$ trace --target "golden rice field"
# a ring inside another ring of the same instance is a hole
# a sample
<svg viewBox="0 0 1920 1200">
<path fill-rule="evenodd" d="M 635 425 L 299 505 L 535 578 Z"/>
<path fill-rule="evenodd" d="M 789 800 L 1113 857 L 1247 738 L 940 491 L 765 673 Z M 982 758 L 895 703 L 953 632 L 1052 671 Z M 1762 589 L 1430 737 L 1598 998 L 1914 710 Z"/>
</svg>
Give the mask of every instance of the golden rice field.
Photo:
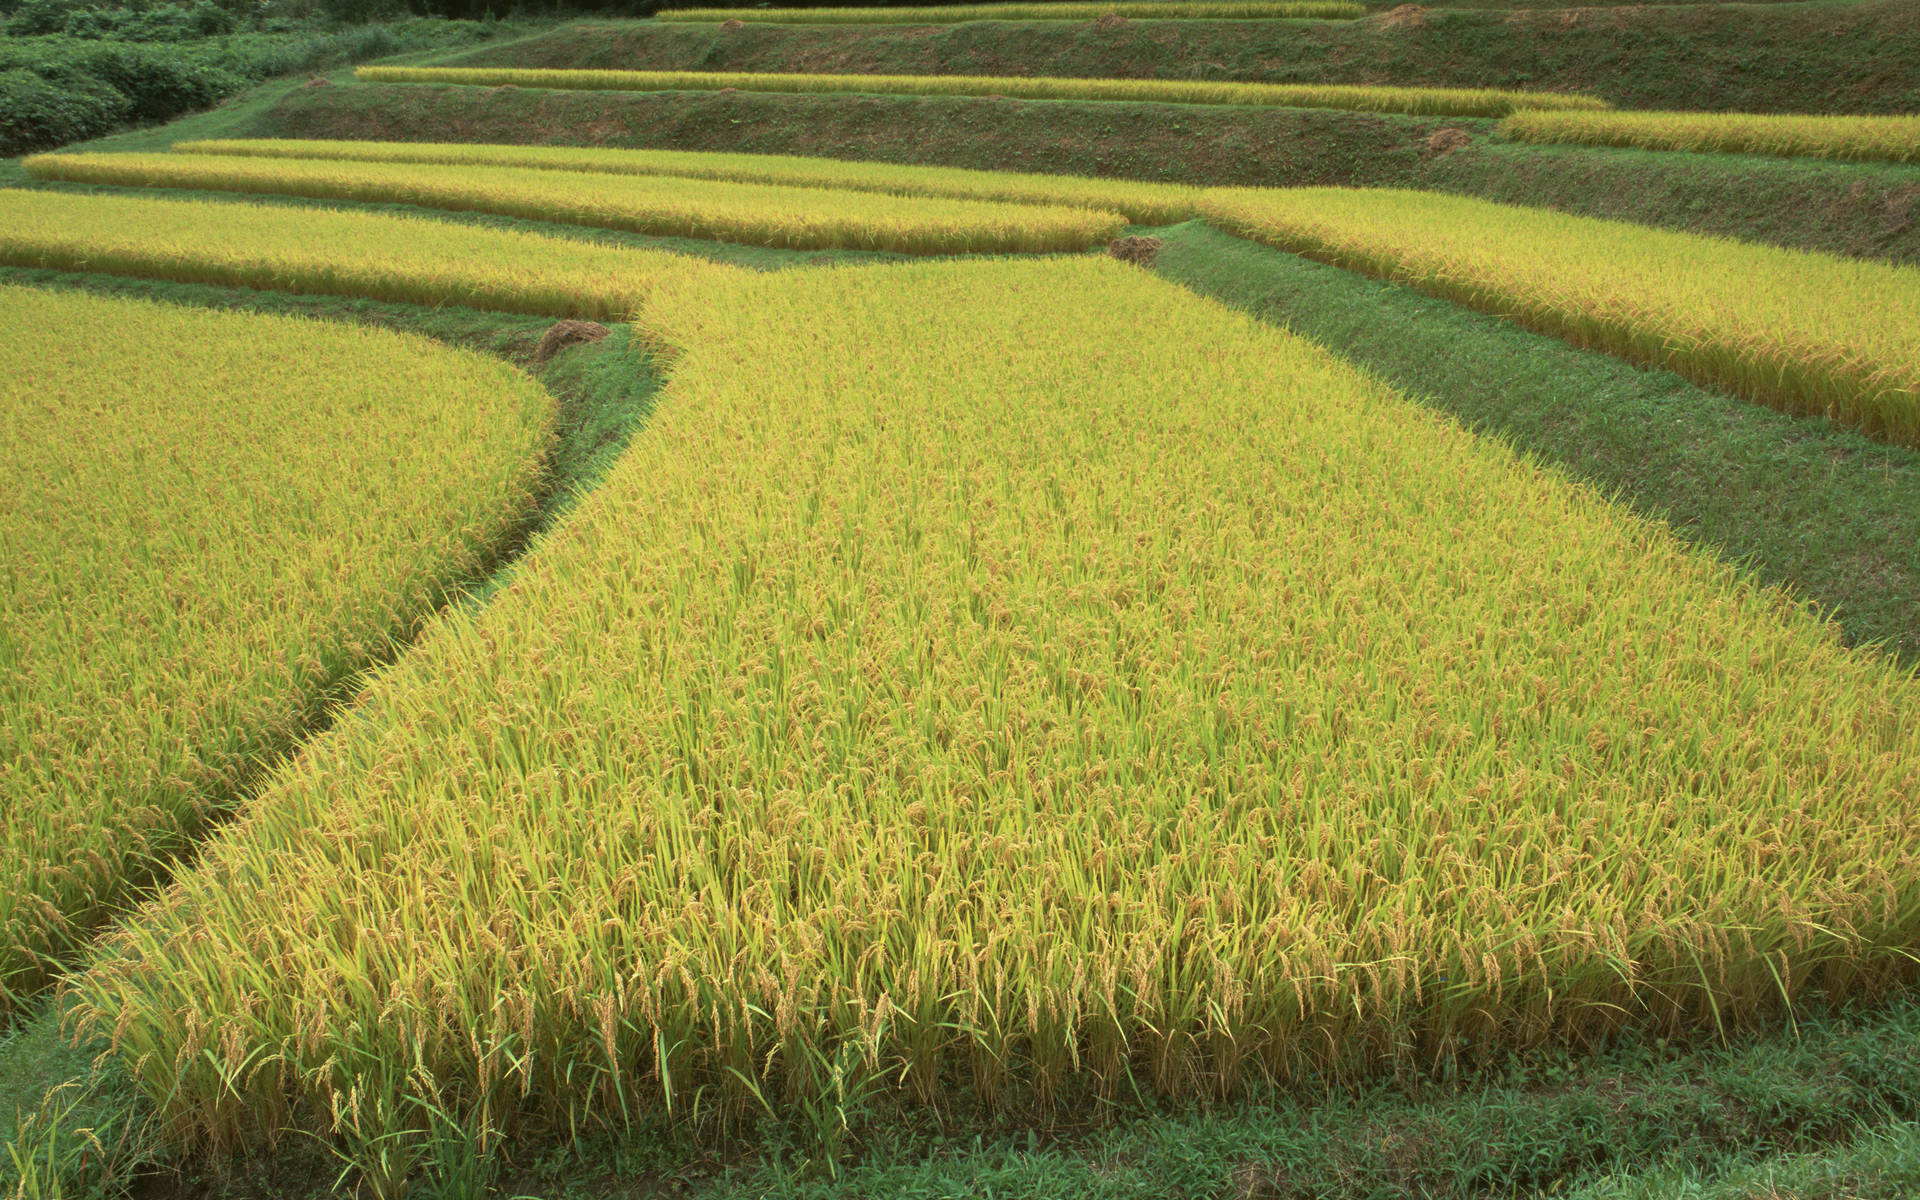
<svg viewBox="0 0 1920 1200">
<path fill-rule="evenodd" d="M 1393 190 L 1311 189 L 1211 189 L 1202 201 L 1205 218 L 1230 232 L 1415 286 L 1596 348 L 1670 369 L 1701 382 L 1789 410 L 1849 422 L 1886 441 L 1920 446 L 1920 269 L 1735 241 L 1441 194 Z"/>
<path fill-rule="evenodd" d="M 688 178 L 873 192 L 910 197 L 933 197 L 1075 207 L 1117 212 L 1136 224 L 1174 224 L 1196 215 L 1202 188 L 1148 181 L 932 167 L 782 155 L 505 144 L 311 140 L 233 139 L 175 143 L 175 153 L 529 168 L 619 174 L 678 176 Z"/>
<path fill-rule="evenodd" d="M 655 282 L 673 275 L 731 269 L 665 253 L 403 216 L 232 203 L 0 189 L 0 263 L 20 267 L 94 271 L 183 282 L 227 285 L 566 317 L 625 320 Z"/>
<path fill-rule="evenodd" d="M 1582 94 L 1502 90 L 1227 82 L 1180 80 L 941 75 L 820 74 L 748 72 L 588 70 L 521 68 L 364 66 L 356 69 L 356 77 L 369 82 L 442 84 L 597 90 L 661 91 L 730 89 L 782 93 L 843 93 L 982 96 L 1042 100 L 1131 101 L 1278 107 L 1326 108 L 1425 115 L 1499 117 L 1524 109 L 1605 110 L 1605 101 Z"/>
<path fill-rule="evenodd" d="M 655 19 L 671 22 L 723 22 L 731 19 L 786 24 L 938 24 L 977 21 L 1092 20 L 1109 15 L 1132 19 L 1355 19 L 1365 15 L 1364 5 L 1336 0 L 1123 0 L 1084 2 L 1064 0 L 1060 2 L 964 4 L 935 6 L 830 8 L 703 8 L 665 9 L 655 14 Z"/>
<path fill-rule="evenodd" d="M 918 254 L 1077 251 L 1113 240 L 1128 223 L 1120 214 L 1089 209 L 940 198 L 907 199 L 869 192 L 848 193 L 768 184 L 722 183 L 665 175 L 612 174 L 486 166 L 169 154 L 77 153 L 30 156 L 22 164 L 34 178 L 70 182 L 294 195 L 323 199 L 399 203 L 672 236 L 790 249 L 847 249 Z"/>
<path fill-rule="evenodd" d="M 1519 141 L 1630 147 L 1672 151 L 1738 153 L 1906 163 L 1920 162 L 1920 116 L 1805 115 L 1642 111 L 1581 114 L 1515 113 L 1500 124 L 1499 133 Z"/>
<path fill-rule="evenodd" d="M 383 1195 L 398 1195 L 437 1113 L 469 1114 L 475 1129 L 568 1128 L 700 1105 L 788 1112 L 869 1081 L 925 1098 L 967 1084 L 987 1098 L 1139 1084 L 1186 1096 L 1314 1066 L 1426 1061 L 1469 1047 L 1591 1035 L 1626 1022 L 1736 1021 L 1815 981 L 1865 988 L 1904 968 L 1920 930 L 1920 878 L 1909 832 L 1920 815 L 1920 684 L 1801 608 L 1577 485 L 1404 399 L 1309 343 L 1114 261 L 1086 257 L 671 277 L 653 287 L 642 322 L 672 372 L 653 424 L 486 609 L 444 616 L 331 732 L 311 744 L 73 986 L 79 1007 L 177 1124 L 221 1144 L 292 1121 L 318 1127 Z"/>
<path fill-rule="evenodd" d="M 0 1012 L 34 992 L 154 870 L 187 846 L 212 812 L 302 736 L 344 682 L 382 657 L 487 561 L 530 511 L 551 431 L 551 402 L 531 378 L 488 358 L 381 331 L 0 286 L 0 559 L 0 808 Z"/>
</svg>

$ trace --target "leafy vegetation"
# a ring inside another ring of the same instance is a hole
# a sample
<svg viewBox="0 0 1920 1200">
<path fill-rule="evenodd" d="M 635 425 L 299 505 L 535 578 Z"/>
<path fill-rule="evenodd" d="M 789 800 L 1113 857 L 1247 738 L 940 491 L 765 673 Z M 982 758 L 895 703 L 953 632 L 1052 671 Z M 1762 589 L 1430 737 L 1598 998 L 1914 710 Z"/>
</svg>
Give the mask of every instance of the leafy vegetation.
<svg viewBox="0 0 1920 1200">
<path fill-rule="evenodd" d="M 1528 142 L 1621 146 L 1690 152 L 1746 153 L 1908 163 L 1920 162 L 1920 116 L 1826 116 L 1677 112 L 1636 112 L 1599 114 L 1514 114 L 1499 125 L 1502 135 Z"/>
<path fill-rule="evenodd" d="M 27 268 L 104 271 L 190 283 L 211 283 L 427 304 L 448 304 L 550 316 L 624 320 L 659 279 L 684 272 L 727 269 L 673 254 L 395 215 L 137 197 L 77 195 L 0 188 L 0 263 Z"/>
<path fill-rule="evenodd" d="M 192 8 L 163 6 L 142 10 L 92 9 L 53 4 L 58 25 L 44 19 L 47 5 L 29 6 L 10 21 L 14 37 L 0 39 L 0 158 L 100 136 L 125 125 L 156 123 L 213 105 L 265 78 L 417 50 L 470 43 L 492 37 L 502 27 L 489 23 L 412 20 L 391 25 L 236 32 L 237 19 L 226 10 L 203 0 Z"/>
<path fill-rule="evenodd" d="M 339 686 L 371 663 L 479 567 L 526 513 L 551 424 L 544 392 L 486 359 L 376 333 L 6 287 L 0 297 L 10 336 L 0 349 L 7 495 L 1 507 L 0 699 L 10 716 L 0 737 L 0 791 L 10 816 L 0 858 L 0 1005 L 17 1004 L 89 935 L 109 908 L 182 848 L 243 781 L 298 738 Z"/>
<path fill-rule="evenodd" d="M 1203 213 L 1212 223 L 1243 236 L 1412 285 L 1569 338 L 1577 344 L 1620 353 L 1788 410 L 1846 421 L 1894 443 L 1920 445 L 1920 270 L 1663 231 L 1478 200 L 1395 190 L 1303 189 L 1214 189 L 1204 194 Z"/>
<path fill-rule="evenodd" d="M 1080 0 L 1040 0 L 1029 2 L 884 7 L 706 8 L 665 9 L 656 16 L 662 21 L 713 22 L 736 19 L 787 24 L 938 24 L 976 21 L 1091 20 L 1110 15 L 1130 19 L 1355 19 L 1366 14 L 1363 5 L 1342 0 Z"/>
<path fill-rule="evenodd" d="M 621 229 L 644 234 L 695 238 L 783 248 L 884 250 L 914 254 L 1075 251 L 1112 240 L 1127 224 L 1120 214 L 1089 209 L 948 199 L 906 199 L 875 193 L 842 194 L 813 188 L 693 180 L 667 175 L 640 176 L 483 166 L 196 155 L 68 154 L 31 157 L 22 164 L 33 177 L 71 182 L 290 194 L 326 199 L 395 202 Z"/>
<path fill-rule="evenodd" d="M 1191 218 L 1197 210 L 1199 189 L 1148 182 L 857 162 L 796 156 L 494 144 L 232 139 L 176 143 L 175 152 L 196 154 L 517 167 L 835 188 L 914 197 L 936 197 L 1082 207 L 1115 211 L 1137 224 L 1170 224 Z"/>
<path fill-rule="evenodd" d="M 1606 103 L 1588 95 L 1484 89 L 1454 89 L 1127 79 L 1052 78 L 1035 76 L 891 75 L 852 75 L 505 68 L 372 66 L 359 68 L 356 77 L 375 82 L 428 83 L 570 89 L 651 91 L 736 89 L 746 91 L 872 93 L 996 96 L 1026 98 L 1347 109 L 1356 111 L 1465 116 L 1502 116 L 1521 109 L 1601 109 Z"/>
</svg>

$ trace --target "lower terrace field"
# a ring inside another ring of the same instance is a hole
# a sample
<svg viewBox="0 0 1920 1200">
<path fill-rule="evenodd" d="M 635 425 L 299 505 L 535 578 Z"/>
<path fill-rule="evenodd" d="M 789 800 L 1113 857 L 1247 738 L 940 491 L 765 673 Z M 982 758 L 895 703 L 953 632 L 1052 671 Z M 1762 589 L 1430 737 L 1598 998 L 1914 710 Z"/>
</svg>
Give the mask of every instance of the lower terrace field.
<svg viewBox="0 0 1920 1200">
<path fill-rule="evenodd" d="M 185 845 L 270 756 L 296 743 L 345 680 L 386 655 L 448 592 L 480 571 L 530 508 L 552 420 L 544 394 L 500 364 L 394 335 L 0 287 L 8 338 L 0 350 L 0 455 L 9 484 L 0 505 L 0 697 L 8 716 L 0 736 L 0 796 L 9 818 L 0 858 L 0 1002 L 11 1008 L 45 981 L 51 966 L 85 942 L 104 914 Z M 76 327 L 95 331 L 84 343 L 67 336 Z"/>
<path fill-rule="evenodd" d="M 728 92 L 719 49 L 684 92 L 576 91 L 552 108 L 498 83 L 563 41 L 500 42 L 470 83 L 361 84 L 344 71 L 186 122 L 0 167 L 0 459 L 0 697 L 0 865 L 0 1197 L 734 1197 L 1734 1198 L 1893 1200 L 1920 1189 L 1920 843 L 1920 634 L 1920 281 L 1891 222 L 1912 167 L 1514 142 L 1494 119 L 1530 97 L 1597 107 L 1542 63 L 1524 92 L 1447 99 L 1413 79 L 1368 94 L 1419 115 L 1096 98 L 1106 86 L 1243 87 L 1178 49 L 1219 14 L 1140 21 L 1169 57 L 1160 80 L 996 75 L 1073 99 L 918 96 L 964 68 L 925 72 L 894 96 Z M 929 24 L 630 22 L 658 40 L 993 46 L 1006 13 Z M 1482 197 L 1261 179 L 1276 141 L 1356 175 L 1385 170 L 1343 132 L 1413 139 L 1422 181 L 1484 176 Z M 1808 198 L 1774 225 L 1735 205 L 1691 223 L 1710 188 L 1814 179 L 1887 214 L 1842 220 Z M 1404 11 L 1244 23 L 1448 35 L 1480 18 Z M 1100 113 L 1159 140 L 1134 155 L 1076 145 Z M 1217 111 L 1228 133 L 1166 172 L 1156 154 Z M 1511 17 L 1639 28 L 1641 9 Z M 1103 14 L 1074 37 L 1135 37 Z M 1036 142 L 1017 173 L 994 148 Z"/>
<path fill-rule="evenodd" d="M 84 1003 L 174 1119 L 222 1141 L 283 1114 L 289 1092 L 356 1156 L 404 1176 L 430 1108 L 455 1106 L 491 1130 L 695 1103 L 820 1105 L 851 1080 L 880 1075 L 928 1100 L 959 1081 L 986 1095 L 1145 1081 L 1173 1094 L 1228 1090 L 1240 1079 L 1598 1031 L 1625 1021 L 1739 1020 L 1810 980 L 1898 974 L 1917 915 L 1901 838 L 1920 782 L 1920 737 L 1899 720 L 1915 682 L 1589 495 L 1438 422 L 1298 341 L 1115 264 L 835 271 L 696 283 L 654 296 L 645 322 L 674 354 L 661 414 L 608 482 L 482 616 L 438 628 L 342 727 L 266 788 L 243 821 L 78 984 Z"/>
</svg>

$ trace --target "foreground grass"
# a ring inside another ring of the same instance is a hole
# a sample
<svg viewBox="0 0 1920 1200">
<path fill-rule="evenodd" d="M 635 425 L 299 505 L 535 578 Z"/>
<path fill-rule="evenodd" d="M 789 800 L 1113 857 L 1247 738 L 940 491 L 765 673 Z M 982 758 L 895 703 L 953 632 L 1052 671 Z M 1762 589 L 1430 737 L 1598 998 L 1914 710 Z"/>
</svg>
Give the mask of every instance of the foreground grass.
<svg viewBox="0 0 1920 1200">
<path fill-rule="evenodd" d="M 676 1194 L 698 1200 L 1118 1200 L 1376 1200 L 1412 1196 L 1435 1200 L 1551 1195 L 1583 1200 L 1754 1200 L 1768 1180 L 1803 1200 L 1906 1200 L 1920 1167 L 1913 1125 L 1920 1114 L 1920 1004 L 1904 995 L 1885 1005 L 1804 1014 L 1797 1025 L 1721 1045 L 1631 1041 L 1579 1053 L 1534 1054 L 1455 1078 L 1418 1075 L 1360 1083 L 1329 1080 L 1248 1095 L 1230 1104 L 1159 1106 L 1126 1097 L 1106 1106 L 993 1116 L 958 1095 L 939 1113 L 861 1109 L 841 1159 L 829 1166 L 796 1130 L 770 1127 L 717 1153 L 665 1131 L 625 1139 L 598 1135 L 522 1147 L 483 1194 L 585 1200 Z M 50 1012 L 0 1039 L 0 1144 L 28 1150 L 82 1144 L 89 1129 L 108 1149 L 66 1178 L 117 1196 L 136 1181 L 147 1200 L 306 1200 L 334 1194 L 339 1162 L 313 1142 L 288 1141 L 268 1159 L 198 1162 L 159 1157 L 130 1082 L 111 1065 L 98 1075 L 88 1065 L 99 1046 L 69 1047 Z M 47 1088 L 71 1082 L 54 1109 L 21 1136 L 15 1128 L 15 1102 L 30 1107 Z M 0 1152 L 0 1194 L 13 1195 L 17 1180 Z M 63 1126 L 50 1120 L 71 1103 Z"/>
<path fill-rule="evenodd" d="M 1592 482 L 1635 508 L 1832 612 L 1852 641 L 1882 643 L 1906 665 L 1920 665 L 1920 453 L 1874 442 L 1855 430 L 1764 409 L 1661 371 L 1641 369 L 1435 298 L 1261 246 L 1194 223 L 1166 231 L 1157 269 L 1171 278 L 1309 336 L 1422 400 Z"/>
</svg>

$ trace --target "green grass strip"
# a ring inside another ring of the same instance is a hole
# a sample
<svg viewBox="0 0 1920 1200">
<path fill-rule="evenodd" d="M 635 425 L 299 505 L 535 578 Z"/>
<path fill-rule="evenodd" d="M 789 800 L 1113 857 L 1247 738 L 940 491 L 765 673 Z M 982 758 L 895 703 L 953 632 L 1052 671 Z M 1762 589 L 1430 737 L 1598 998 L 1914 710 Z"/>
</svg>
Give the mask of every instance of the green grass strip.
<svg viewBox="0 0 1920 1200">
<path fill-rule="evenodd" d="M 1143 181 L 850 161 L 815 157 L 715 152 L 489 144 L 316 140 L 199 140 L 174 145 L 175 152 L 194 154 L 517 167 L 820 187 L 896 195 L 1067 206 L 1111 210 L 1138 224 L 1174 224 L 1196 214 L 1200 188 Z"/>
<path fill-rule="evenodd" d="M 1748 154 L 1902 163 L 1920 163 L 1920 116 L 1870 116 L 1673 112 L 1634 112 L 1578 113 L 1517 112 L 1501 122 L 1499 133 L 1518 141 L 1701 152 Z"/>
<path fill-rule="evenodd" d="M 642 176 L 501 167 L 193 155 L 58 154 L 31 157 L 22 164 L 34 178 L 64 182 L 263 193 L 360 202 L 397 203 L 623 230 L 646 235 L 694 238 L 786 249 L 842 249 L 929 254 L 1079 251 L 1109 241 L 1127 225 L 1120 214 L 1077 208 L 835 191 L 764 184 L 724 183 L 663 175 Z"/>
<path fill-rule="evenodd" d="M 717 9 L 713 8 L 667 9 L 656 14 L 656 19 L 668 22 L 722 22 L 730 20 L 797 25 L 946 24 L 980 21 L 1046 21 L 1091 20 L 1111 15 L 1128 19 L 1221 20 L 1295 19 L 1357 19 L 1367 13 L 1363 5 L 1342 0 L 1243 0 L 1239 2 L 1124 0 L 1069 3 L 1025 3 L 890 7 L 754 8 Z"/>
<path fill-rule="evenodd" d="M 1178 80 L 935 75 L 906 75 L 496 68 L 360 67 L 355 76 L 366 81 L 564 89 L 654 91 L 730 89 L 767 92 L 997 96 L 1041 100 L 1142 101 L 1223 105 L 1321 108 L 1427 115 L 1499 117 L 1524 109 L 1605 109 L 1606 102 L 1588 95 L 1500 90 L 1221 82 Z"/>
<path fill-rule="evenodd" d="M 1719 239 L 1460 197 L 1410 191 L 1331 189 L 1216 189 L 1205 193 L 1204 214 L 1214 225 L 1256 240 L 1400 282 L 1566 337 L 1577 345 L 1605 349 L 1786 410 L 1845 421 L 1889 442 L 1920 446 L 1920 269 Z"/>
</svg>

